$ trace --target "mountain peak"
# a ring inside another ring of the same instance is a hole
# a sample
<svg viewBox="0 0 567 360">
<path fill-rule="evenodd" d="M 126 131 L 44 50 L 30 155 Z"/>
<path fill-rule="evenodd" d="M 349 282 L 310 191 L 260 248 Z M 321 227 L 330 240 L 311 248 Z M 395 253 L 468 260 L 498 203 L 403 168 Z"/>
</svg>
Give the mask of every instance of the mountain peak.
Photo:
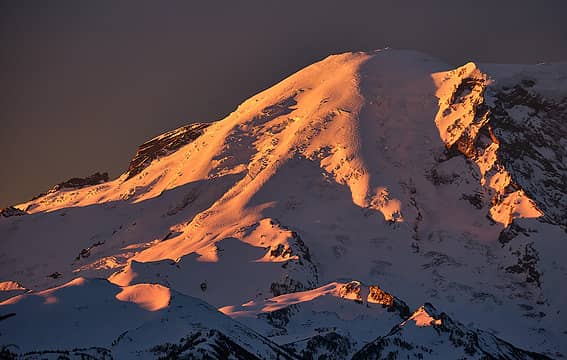
<svg viewBox="0 0 567 360">
<path fill-rule="evenodd" d="M 14 281 L 30 291 L 22 299 L 34 299 L 43 291 L 87 291 L 92 285 L 58 288 L 76 278 L 104 278 L 110 282 L 106 286 L 113 305 L 118 293 L 137 310 L 156 314 L 173 310 L 177 294 L 199 298 L 241 322 L 255 331 L 298 354 L 313 354 L 334 342 L 349 356 L 377 338 L 380 346 L 397 342 L 415 344 L 416 354 L 427 347 L 421 336 L 434 342 L 442 335 L 448 359 L 467 354 L 465 349 L 436 330 L 451 330 L 456 322 L 426 303 L 411 315 L 406 304 L 422 304 L 427 300 L 470 325 L 453 328 L 474 337 L 479 334 L 472 326 L 489 329 L 503 339 L 555 356 L 566 352 L 561 309 L 567 298 L 565 291 L 555 285 L 567 277 L 562 258 L 567 223 L 566 148 L 567 99 L 561 90 L 567 74 L 567 66 L 501 67 L 470 63 L 456 68 L 418 52 L 390 49 L 334 55 L 307 67 L 245 101 L 225 119 L 209 123 L 196 123 L 168 132 L 141 145 L 125 174 L 114 180 L 69 184 L 1 213 L 0 230 L 2 241 L 0 281 Z M 191 346 L 212 328 L 204 326 L 207 332 L 181 334 L 176 327 L 174 350 Z M 20 314 L 19 304 L 5 303 L 5 312 Z M 2 299 L 19 294 L 26 290 L 5 288 Z M 17 343 L 22 338 L 0 330 L 8 343 Z M 471 342 L 477 355 L 486 350 L 483 344 Z M 482 338 L 504 346 L 484 332 Z M 39 302 L 18 300 L 43 309 Z M 225 337 L 210 335 L 226 345 Z M 94 345 L 107 346 L 101 337 Z M 68 303 L 52 302 L 54 308 Z"/>
<path fill-rule="evenodd" d="M 441 325 L 442 321 L 439 315 L 437 315 L 437 310 L 431 304 L 427 303 L 418 308 L 410 317 L 404 324 L 411 321 L 415 323 L 416 326 L 420 327 L 437 325 Z"/>
</svg>

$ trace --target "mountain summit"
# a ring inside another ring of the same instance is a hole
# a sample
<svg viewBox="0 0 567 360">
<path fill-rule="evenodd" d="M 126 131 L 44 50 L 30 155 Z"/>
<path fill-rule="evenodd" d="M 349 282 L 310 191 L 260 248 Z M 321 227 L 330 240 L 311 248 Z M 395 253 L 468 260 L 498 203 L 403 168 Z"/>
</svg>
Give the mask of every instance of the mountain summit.
<svg viewBox="0 0 567 360">
<path fill-rule="evenodd" d="M 224 119 L 209 123 L 195 123 L 163 134 L 140 146 L 126 173 L 115 180 L 58 187 L 30 201 L 4 210 L 0 219 L 0 297 L 0 343 L 10 353 L 63 351 L 123 357 L 200 356 L 243 358 L 397 358 L 401 356 L 525 359 L 567 356 L 566 290 L 559 286 L 567 277 L 563 259 L 567 244 L 567 64 L 520 65 L 465 64 L 457 69 L 417 51 L 387 50 L 333 55 L 300 71 L 246 101 Z M 113 330 L 96 337 L 92 332 L 105 317 Z M 133 318 L 114 316 L 122 307 L 141 314 Z M 59 317 L 70 324 L 56 328 Z M 204 308 L 211 316 L 195 315 Z"/>
</svg>

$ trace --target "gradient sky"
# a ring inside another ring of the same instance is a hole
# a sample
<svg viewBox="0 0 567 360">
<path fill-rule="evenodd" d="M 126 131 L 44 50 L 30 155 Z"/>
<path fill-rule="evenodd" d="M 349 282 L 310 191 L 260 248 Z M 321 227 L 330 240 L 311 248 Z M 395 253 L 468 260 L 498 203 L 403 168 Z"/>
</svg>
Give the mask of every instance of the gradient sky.
<svg viewBox="0 0 567 360">
<path fill-rule="evenodd" d="M 194 121 L 212 121 L 222 118 L 244 100 L 305 66 L 330 54 L 353 50 L 367 50 L 386 47 L 418 49 L 456 65 L 471 61 L 507 63 L 527 63 L 567 61 L 567 1 L 403 1 L 265 1 L 31 1 L 0 1 L 0 160 L 0 207 L 23 201 L 73 176 L 86 176 L 98 171 L 108 171 L 114 178 L 124 171 L 138 144 L 163 132 Z"/>
</svg>

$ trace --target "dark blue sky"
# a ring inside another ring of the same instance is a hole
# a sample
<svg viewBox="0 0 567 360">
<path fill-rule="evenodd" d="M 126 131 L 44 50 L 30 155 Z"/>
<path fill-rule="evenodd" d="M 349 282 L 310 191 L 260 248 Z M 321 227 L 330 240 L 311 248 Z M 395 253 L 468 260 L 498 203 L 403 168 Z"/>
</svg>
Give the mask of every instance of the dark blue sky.
<svg viewBox="0 0 567 360">
<path fill-rule="evenodd" d="M 469 61 L 511 63 L 567 61 L 567 1 L 332 1 L 117 1 L 19 1 L 0 1 L 0 154 L 1 158 L 0 207 L 25 200 L 59 182 L 75 176 L 86 176 L 97 171 L 109 171 L 114 178 L 125 170 L 138 144 L 167 130 L 195 121 L 210 121 L 222 118 L 245 99 L 303 67 L 332 53 L 380 48 L 386 46 L 421 50 L 456 65 Z"/>
</svg>

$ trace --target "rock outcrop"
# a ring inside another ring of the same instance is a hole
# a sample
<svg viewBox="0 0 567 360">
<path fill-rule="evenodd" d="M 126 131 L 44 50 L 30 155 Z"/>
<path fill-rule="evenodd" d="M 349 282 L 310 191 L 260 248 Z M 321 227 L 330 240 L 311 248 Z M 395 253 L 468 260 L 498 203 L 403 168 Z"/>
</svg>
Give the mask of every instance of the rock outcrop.
<svg viewBox="0 0 567 360">
<path fill-rule="evenodd" d="M 137 175 L 153 161 L 158 158 L 174 151 L 194 141 L 202 135 L 204 131 L 212 123 L 193 123 L 165 133 L 146 142 L 139 146 L 134 157 L 132 159 L 126 172 L 127 180 Z"/>
</svg>

